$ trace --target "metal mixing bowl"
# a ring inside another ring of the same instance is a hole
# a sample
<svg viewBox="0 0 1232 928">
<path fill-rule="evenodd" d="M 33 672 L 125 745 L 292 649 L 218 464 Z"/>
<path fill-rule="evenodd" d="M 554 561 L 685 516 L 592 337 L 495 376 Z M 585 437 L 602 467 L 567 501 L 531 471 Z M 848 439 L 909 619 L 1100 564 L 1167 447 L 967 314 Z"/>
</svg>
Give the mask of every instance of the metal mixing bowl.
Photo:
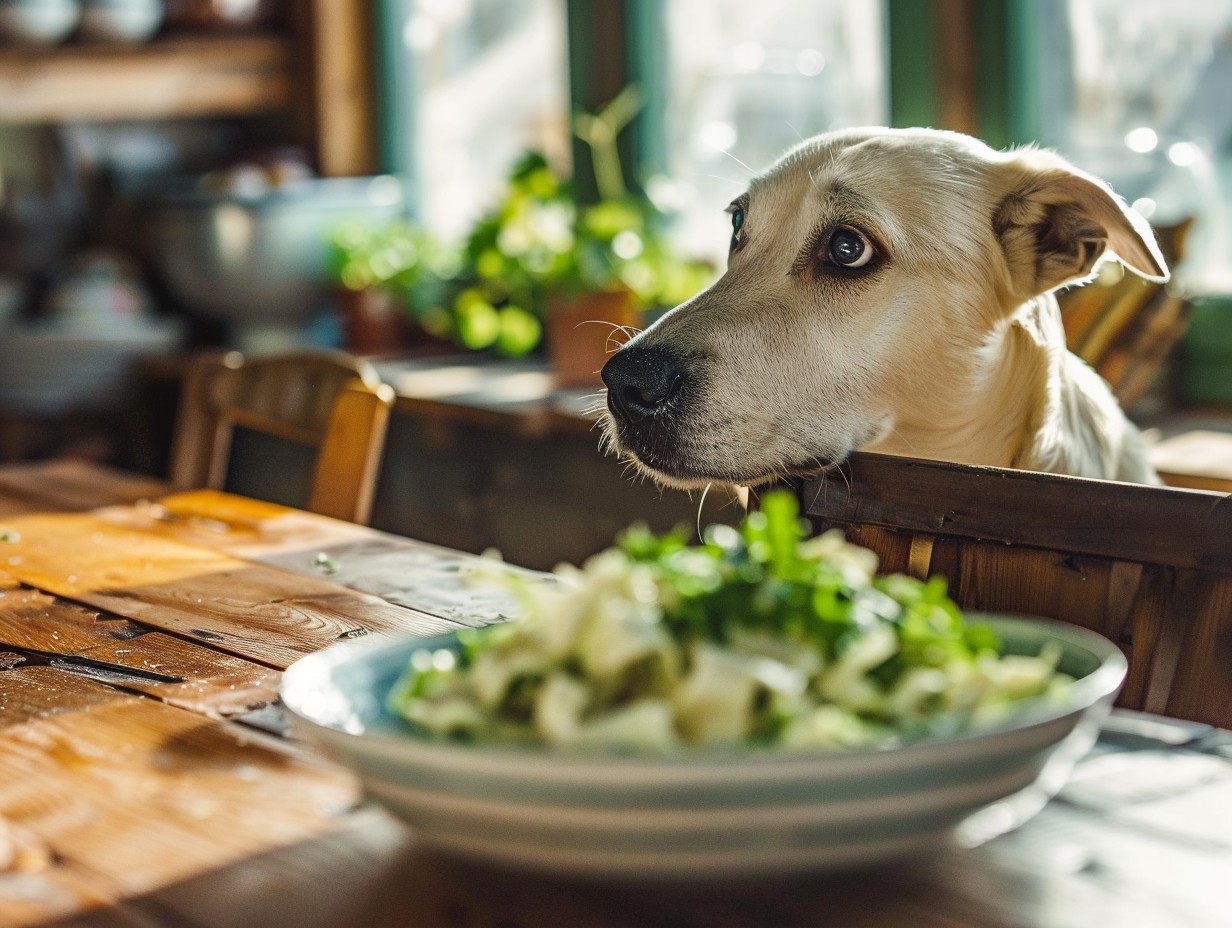
<svg viewBox="0 0 1232 928">
<path fill-rule="evenodd" d="M 244 325 L 263 324 L 293 325 L 306 322 L 319 308 L 329 283 L 329 237 L 343 221 L 359 218 L 379 224 L 405 214 L 406 196 L 402 183 L 392 176 L 356 178 L 319 178 L 302 180 L 252 196 L 204 191 L 199 185 L 171 186 L 149 197 L 149 252 L 173 294 L 188 309 L 225 322 Z"/>
</svg>

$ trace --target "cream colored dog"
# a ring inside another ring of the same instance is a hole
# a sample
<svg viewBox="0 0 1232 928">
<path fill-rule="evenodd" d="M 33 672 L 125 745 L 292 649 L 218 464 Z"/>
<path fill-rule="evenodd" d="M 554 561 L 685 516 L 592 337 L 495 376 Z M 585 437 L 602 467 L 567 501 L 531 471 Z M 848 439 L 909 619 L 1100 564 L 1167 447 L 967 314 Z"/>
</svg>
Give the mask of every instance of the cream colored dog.
<svg viewBox="0 0 1232 928">
<path fill-rule="evenodd" d="M 688 488 L 720 482 L 754 486 L 788 475 L 816 473 L 856 450 L 1140 482 L 1157 482 L 1145 456 L 1144 442 L 1099 376 L 1067 350 L 1053 289 L 1086 279 L 1110 253 L 1147 280 L 1164 281 L 1168 273 L 1148 225 L 1100 182 L 1049 152 L 1031 149 L 1000 153 L 965 135 L 932 130 L 855 129 L 817 136 L 792 149 L 730 206 L 733 233 L 727 270 L 713 286 L 671 311 L 613 355 L 602 371 L 608 390 L 607 436 L 615 449 L 664 484 Z"/>
</svg>

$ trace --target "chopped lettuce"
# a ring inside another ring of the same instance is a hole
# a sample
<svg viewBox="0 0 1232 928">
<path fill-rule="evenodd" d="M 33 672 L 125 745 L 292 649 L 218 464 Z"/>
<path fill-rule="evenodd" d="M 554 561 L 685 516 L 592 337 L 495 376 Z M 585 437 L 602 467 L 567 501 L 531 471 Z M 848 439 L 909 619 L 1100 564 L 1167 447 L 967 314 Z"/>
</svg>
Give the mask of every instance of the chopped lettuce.
<svg viewBox="0 0 1232 928">
<path fill-rule="evenodd" d="M 555 586 L 524 586 L 517 590 L 525 608 L 520 620 L 459 634 L 456 650 L 416 651 L 389 704 L 420 732 L 467 740 L 543 743 L 590 749 L 661 750 L 693 745 L 759 744 L 795 748 L 887 747 L 1002 716 L 1018 702 L 1064 685 L 1054 652 L 1035 657 L 1005 656 L 989 626 L 966 621 L 938 577 L 922 581 L 904 575 L 876 576 L 877 557 L 833 531 L 810 539 L 791 494 L 775 491 L 738 527 L 712 526 L 701 545 L 688 545 L 684 531 L 660 535 L 635 527 L 579 569 L 562 566 Z"/>
</svg>

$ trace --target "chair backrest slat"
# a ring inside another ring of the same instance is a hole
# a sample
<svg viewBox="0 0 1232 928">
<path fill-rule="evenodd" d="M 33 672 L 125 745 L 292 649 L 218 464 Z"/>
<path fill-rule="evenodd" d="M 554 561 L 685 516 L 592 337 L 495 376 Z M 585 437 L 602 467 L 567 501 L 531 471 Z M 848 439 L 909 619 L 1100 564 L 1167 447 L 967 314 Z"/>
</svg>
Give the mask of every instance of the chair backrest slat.
<svg viewBox="0 0 1232 928">
<path fill-rule="evenodd" d="M 807 514 L 814 519 L 873 524 L 904 530 L 1066 550 L 1115 558 L 1232 573 L 1232 495 L 1208 491 L 1144 486 L 990 467 L 979 467 L 870 454 L 852 455 L 843 476 L 834 475 L 806 484 L 801 495 Z"/>
<path fill-rule="evenodd" d="M 802 510 L 816 531 L 841 525 L 850 539 L 879 553 L 882 571 L 946 576 L 952 596 L 964 609 L 1036 614 L 1088 627 L 1116 641 L 1129 656 L 1130 670 L 1119 704 L 1232 727 L 1232 494 L 1132 485 L 1035 473 L 856 453 L 844 467 L 844 471 L 798 485 Z"/>
<path fill-rule="evenodd" d="M 372 389 L 359 381 L 351 381 L 339 394 L 335 402 L 317 460 L 308 508 L 317 513 L 366 524 L 370 515 L 384 441 L 394 397 L 394 389 L 383 383 Z"/>
<path fill-rule="evenodd" d="M 296 503 L 314 511 L 350 521 L 367 522 L 393 396 L 367 361 L 337 351 L 301 351 L 248 359 L 236 352 L 204 354 L 193 360 L 186 373 L 170 468 L 171 483 L 178 489 L 225 487 L 239 431 L 263 436 L 266 443 L 273 441 L 309 448 L 315 452 L 308 498 Z"/>
</svg>

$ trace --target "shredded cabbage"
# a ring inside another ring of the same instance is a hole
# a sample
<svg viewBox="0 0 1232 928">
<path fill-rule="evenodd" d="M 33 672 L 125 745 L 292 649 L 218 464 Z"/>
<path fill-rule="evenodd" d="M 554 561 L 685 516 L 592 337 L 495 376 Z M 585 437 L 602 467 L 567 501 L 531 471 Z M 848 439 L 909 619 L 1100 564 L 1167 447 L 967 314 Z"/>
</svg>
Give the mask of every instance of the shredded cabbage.
<svg viewBox="0 0 1232 928">
<path fill-rule="evenodd" d="M 1005 655 L 988 625 L 966 622 L 938 577 L 923 582 L 904 575 L 876 576 L 877 556 L 847 542 L 837 530 L 809 539 L 792 495 L 771 492 L 740 527 L 712 526 L 701 545 L 688 545 L 683 531 L 660 536 L 636 527 L 580 568 L 558 567 L 556 585 L 517 585 L 524 615 L 511 623 L 459 632 L 457 650 L 418 651 L 390 697 L 390 705 L 420 732 L 462 740 L 527 742 L 583 748 L 663 751 L 688 746 L 755 744 L 796 748 L 888 747 L 1000 718 L 1020 700 L 1058 691 L 1069 679 L 1056 671 L 1057 649 L 1032 657 Z"/>
</svg>

